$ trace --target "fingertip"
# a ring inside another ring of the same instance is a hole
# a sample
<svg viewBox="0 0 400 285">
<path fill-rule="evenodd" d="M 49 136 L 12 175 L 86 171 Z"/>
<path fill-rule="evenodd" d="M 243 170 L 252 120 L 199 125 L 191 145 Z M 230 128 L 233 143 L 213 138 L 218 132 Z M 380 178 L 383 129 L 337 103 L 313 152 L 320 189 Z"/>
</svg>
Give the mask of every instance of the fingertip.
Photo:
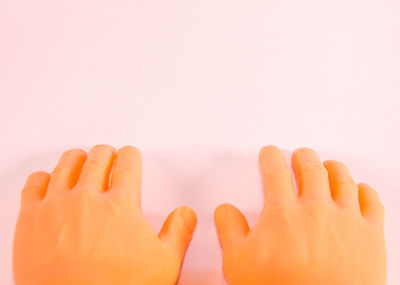
<svg viewBox="0 0 400 285">
<path fill-rule="evenodd" d="M 219 227 L 224 220 L 225 220 L 228 215 L 228 212 L 230 208 L 234 208 L 234 206 L 228 203 L 224 203 L 217 206 L 217 207 L 214 211 L 214 221 L 217 227 Z"/>
<path fill-rule="evenodd" d="M 110 179 L 110 187 L 109 187 L 111 191 L 118 191 L 124 195 L 128 195 L 130 198 L 134 200 L 137 205 L 141 205 L 141 195 L 142 173 L 142 157 L 139 149 L 131 145 L 127 145 L 120 148 L 117 152 Z"/>
<path fill-rule="evenodd" d="M 49 193 L 60 193 L 66 190 L 72 189 L 76 183 L 80 175 L 81 169 L 87 158 L 87 155 L 85 151 L 79 148 L 73 148 L 75 149 L 70 149 L 63 152 L 56 166 L 51 173 L 51 177 L 49 185 Z"/>
<path fill-rule="evenodd" d="M 87 155 L 86 151 L 81 148 L 74 148 L 70 149 L 64 152 L 64 154 L 71 152 L 76 153 L 78 155 L 83 156 L 87 156 Z"/>
<path fill-rule="evenodd" d="M 293 184 L 291 171 L 287 163 L 285 153 L 275 145 L 267 145 L 261 149 L 259 156 L 259 171 L 261 175 L 263 190 L 265 194 L 265 203 L 281 203 L 284 201 L 291 201 L 295 200 L 297 195 Z"/>
<path fill-rule="evenodd" d="M 221 247 L 224 248 L 233 242 L 245 237 L 249 231 L 249 226 L 246 219 L 239 209 L 232 205 L 227 203 L 218 206 L 214 213 L 214 219 L 218 237 Z"/>
<path fill-rule="evenodd" d="M 195 212 L 190 208 L 186 206 L 183 206 L 178 208 L 171 212 L 165 221 L 158 235 L 159 239 L 173 248 L 174 251 L 183 259 L 187 248 L 192 240 L 193 234 L 195 230 L 197 222 L 197 217 Z"/>
<path fill-rule="evenodd" d="M 304 153 L 302 152 L 309 153 L 315 153 L 315 150 L 309 147 L 300 147 L 296 148 L 293 152 L 293 154 Z"/>
<path fill-rule="evenodd" d="M 186 227 L 190 232 L 194 232 L 195 229 L 197 225 L 197 216 L 194 210 L 191 208 L 187 206 L 183 206 L 178 209 L 178 210 L 182 220 Z"/>
<path fill-rule="evenodd" d="M 312 200 L 327 201 L 332 199 L 330 191 L 330 183 L 327 169 L 324 166 L 317 152 L 308 147 L 300 147 L 293 151 L 291 158 L 291 162 L 294 172 L 300 199 L 305 200 Z"/>
<path fill-rule="evenodd" d="M 267 155 L 272 152 L 277 152 L 281 151 L 279 147 L 271 144 L 272 145 L 266 145 L 261 148 L 259 152 L 259 160 L 261 160 Z"/>
<path fill-rule="evenodd" d="M 348 170 L 348 168 L 343 162 L 336 160 L 325 160 L 323 163 L 324 166 L 327 167 L 334 167 L 332 166 L 344 168 Z"/>
<path fill-rule="evenodd" d="M 219 205 L 215 208 L 214 213 L 214 217 L 215 217 L 221 213 L 223 213 L 220 211 L 224 211 L 227 204 L 225 203 Z"/>
<path fill-rule="evenodd" d="M 261 147 L 260 152 L 261 153 L 272 150 L 280 150 L 278 146 L 271 144 L 267 145 L 263 145 L 265 146 Z"/>
<path fill-rule="evenodd" d="M 384 213 L 385 211 L 384 206 L 381 200 L 377 191 L 370 185 L 362 182 L 358 184 L 358 191 L 359 201 L 361 213 L 366 219 L 383 222 Z"/>
<path fill-rule="evenodd" d="M 381 203 L 378 192 L 376 191 L 374 187 L 373 188 L 370 184 L 363 182 L 359 182 L 358 185 L 359 194 L 361 194 L 362 195 L 358 198 L 361 198 L 363 203 L 364 201 L 365 203 L 370 202 L 377 202 Z"/>
<path fill-rule="evenodd" d="M 307 147 L 299 147 L 293 151 L 291 158 L 291 163 L 292 161 L 293 166 L 295 166 L 302 162 L 304 160 L 312 160 L 321 162 L 321 161 L 317 153 L 314 149 Z"/>
<path fill-rule="evenodd" d="M 21 194 L 22 198 L 22 202 L 24 202 L 28 200 L 41 200 L 45 196 L 47 187 L 49 183 L 51 176 L 48 172 L 44 171 L 38 171 L 31 173 L 27 178 L 22 191 Z"/>
<path fill-rule="evenodd" d="M 128 169 L 136 171 L 142 168 L 142 157 L 141 153 L 139 149 L 135 147 L 130 145 L 127 145 L 122 147 L 117 151 L 116 158 L 115 167 L 121 169 L 121 168 Z"/>
<path fill-rule="evenodd" d="M 140 149 L 132 145 L 126 145 L 124 146 L 120 148 L 119 148 L 118 152 L 129 152 L 138 156 L 141 157 L 141 153 Z"/>
<path fill-rule="evenodd" d="M 375 192 L 377 191 L 369 184 L 364 182 L 360 182 L 359 184 L 358 182 L 358 186 L 361 188 L 366 190 L 367 191 L 371 190 Z"/>
<path fill-rule="evenodd" d="M 279 165 L 284 164 L 285 160 L 285 156 L 284 154 L 277 146 L 273 145 L 267 145 L 263 147 L 260 149 L 258 158 L 259 164 L 259 166 L 261 170 L 266 167 L 270 168 L 272 167 L 276 167 L 275 165 L 278 160 L 279 164 Z"/>
<path fill-rule="evenodd" d="M 43 186 L 43 184 L 45 184 L 47 180 L 49 180 L 51 175 L 48 172 L 44 171 L 37 171 L 28 175 L 27 179 L 25 183 L 25 186 Z"/>
</svg>

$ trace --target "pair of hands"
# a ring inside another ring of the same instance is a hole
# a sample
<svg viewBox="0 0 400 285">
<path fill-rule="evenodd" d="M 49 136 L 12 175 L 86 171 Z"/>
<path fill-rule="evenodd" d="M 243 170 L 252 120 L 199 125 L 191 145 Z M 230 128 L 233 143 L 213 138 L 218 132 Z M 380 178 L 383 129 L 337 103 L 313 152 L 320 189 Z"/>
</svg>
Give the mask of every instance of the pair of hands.
<svg viewBox="0 0 400 285">
<path fill-rule="evenodd" d="M 131 146 L 125 146 L 117 151 L 110 145 L 99 145 L 92 148 L 89 153 L 79 149 L 66 151 L 51 174 L 41 171 L 30 174 L 22 191 L 21 207 L 14 238 L 14 277 L 17 285 L 85 285 L 92 284 L 101 285 L 118 284 L 125 285 L 176 284 L 185 253 L 196 226 L 196 215 L 192 209 L 185 207 L 178 208 L 169 215 L 159 233 L 155 232 L 143 216 L 140 201 L 142 160 L 139 150 Z M 259 152 L 259 163 L 265 197 L 265 205 L 255 226 L 251 229 L 241 212 L 232 205 L 224 204 L 216 208 L 214 217 L 219 239 L 223 252 L 223 269 L 228 283 L 233 285 L 284 284 L 343 284 L 384 285 L 386 276 L 386 255 L 383 225 L 384 210 L 375 190 L 365 183 L 356 184 L 345 165 L 336 161 L 321 162 L 314 150 L 306 148 L 297 149 L 291 157 L 299 194 L 295 190 L 291 173 L 282 151 L 274 146 L 266 146 Z"/>
</svg>

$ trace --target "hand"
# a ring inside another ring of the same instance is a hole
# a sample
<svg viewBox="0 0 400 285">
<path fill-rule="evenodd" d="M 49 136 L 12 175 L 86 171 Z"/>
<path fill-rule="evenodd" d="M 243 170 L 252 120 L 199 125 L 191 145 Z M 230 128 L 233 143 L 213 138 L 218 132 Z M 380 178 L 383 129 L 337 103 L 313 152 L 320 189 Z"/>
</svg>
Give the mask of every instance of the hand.
<svg viewBox="0 0 400 285">
<path fill-rule="evenodd" d="M 234 207 L 228 204 L 220 205 L 215 212 L 215 221 L 219 238 L 223 251 L 223 265 L 226 278 L 231 285 L 276 285 L 315 285 L 319 284 L 330 285 L 384 285 L 386 277 L 386 258 L 383 225 L 384 210 L 376 191 L 365 183 L 355 184 L 346 166 L 336 161 L 327 161 L 323 164 L 313 150 L 305 148 L 296 150 L 291 158 L 299 191 L 299 196 L 295 191 L 290 170 L 286 164 L 284 155 L 277 147 L 267 146 L 260 151 L 259 162 L 265 196 L 265 204 L 257 224 L 250 230 L 247 222 L 242 214 Z"/>
<path fill-rule="evenodd" d="M 30 175 L 22 192 L 21 208 L 14 239 L 14 277 L 17 285 L 89 285 L 116 284 L 120 285 L 175 284 L 178 278 L 182 261 L 196 225 L 196 216 L 192 209 L 185 207 L 178 208 L 170 214 L 158 236 L 145 219 L 142 213 L 140 203 L 141 173 L 141 155 L 138 149 L 128 146 L 121 148 L 116 154 L 113 147 L 106 145 L 99 145 L 92 148 L 88 155 L 82 150 L 76 149 L 65 152 L 51 175 L 42 171 Z"/>
</svg>

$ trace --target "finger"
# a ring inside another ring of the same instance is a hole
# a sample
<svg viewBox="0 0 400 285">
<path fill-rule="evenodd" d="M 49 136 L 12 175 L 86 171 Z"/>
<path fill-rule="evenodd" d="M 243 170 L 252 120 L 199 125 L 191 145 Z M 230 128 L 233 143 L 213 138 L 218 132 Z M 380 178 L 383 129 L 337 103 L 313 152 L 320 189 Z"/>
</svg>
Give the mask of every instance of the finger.
<svg viewBox="0 0 400 285">
<path fill-rule="evenodd" d="M 328 172 L 329 181 L 330 185 L 331 193 L 333 200 L 341 206 L 348 208 L 354 209 L 360 211 L 358 200 L 358 187 L 356 183 L 352 177 L 349 170 L 346 165 L 338 161 L 329 160 L 324 162 L 324 166 Z"/>
<path fill-rule="evenodd" d="M 262 182 L 265 195 L 265 204 L 271 204 L 294 201 L 297 196 L 293 183 L 291 172 L 287 165 L 284 153 L 277 147 L 272 145 L 269 145 L 262 148 L 259 154 L 259 165 L 262 178 Z"/>
<path fill-rule="evenodd" d="M 297 183 L 299 190 L 299 194 L 300 198 L 304 199 L 319 200 L 332 200 L 330 192 L 328 173 L 318 156 L 316 152 L 309 148 L 300 148 L 295 150 L 292 156 L 292 163 L 296 178 Z"/>
<path fill-rule="evenodd" d="M 115 153 L 115 148 L 109 145 L 96 145 L 89 151 L 88 156 L 82 168 L 82 170 L 76 186 L 77 189 L 88 191 L 101 192 L 108 190 L 109 175 L 113 165 Z"/>
<path fill-rule="evenodd" d="M 376 190 L 369 185 L 365 183 L 358 183 L 358 195 L 361 213 L 366 219 L 374 222 L 383 223 L 384 217 L 384 207 L 380 200 L 379 196 Z"/>
<path fill-rule="evenodd" d="M 216 209 L 214 215 L 214 219 L 217 231 L 219 241 L 222 249 L 226 248 L 240 240 L 246 237 L 250 229 L 247 221 L 244 216 L 237 208 L 230 204 L 220 204 Z"/>
<path fill-rule="evenodd" d="M 63 153 L 51 175 L 48 189 L 48 193 L 59 193 L 70 190 L 76 183 L 79 177 L 82 166 L 85 161 L 87 156 L 85 151 L 80 149 L 72 149 Z"/>
<path fill-rule="evenodd" d="M 141 179 L 142 175 L 142 159 L 140 151 L 136 148 L 132 146 L 126 146 L 119 149 L 116 156 L 115 163 L 111 176 L 110 189 L 121 192 L 128 195 L 140 204 Z"/>
<path fill-rule="evenodd" d="M 192 238 L 193 233 L 196 227 L 197 222 L 197 218 L 195 212 L 189 207 L 184 206 L 174 210 L 167 218 L 163 225 L 161 230 L 158 236 L 164 242 L 169 243 L 177 254 L 180 259 L 183 260 L 186 250 Z"/>
<path fill-rule="evenodd" d="M 46 190 L 50 179 L 50 174 L 44 171 L 39 171 L 33 173 L 29 175 L 22 190 L 21 197 L 21 202 L 22 204 L 29 203 L 29 204 L 37 202 L 43 199 L 46 194 Z"/>
</svg>

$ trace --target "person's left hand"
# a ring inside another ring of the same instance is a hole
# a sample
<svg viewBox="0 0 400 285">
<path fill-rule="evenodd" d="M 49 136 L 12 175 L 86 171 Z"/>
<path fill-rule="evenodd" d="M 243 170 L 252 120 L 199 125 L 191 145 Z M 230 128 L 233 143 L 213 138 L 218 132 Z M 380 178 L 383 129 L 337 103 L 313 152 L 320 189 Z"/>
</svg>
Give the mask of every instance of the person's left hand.
<svg viewBox="0 0 400 285">
<path fill-rule="evenodd" d="M 196 215 L 189 207 L 178 208 L 170 214 L 158 236 L 142 215 L 140 203 L 141 173 L 141 155 L 138 149 L 128 146 L 121 148 L 116 154 L 114 148 L 108 145 L 99 145 L 92 148 L 88 155 L 81 149 L 75 149 L 64 152 L 52 174 L 41 171 L 30 174 L 22 191 L 21 209 L 15 232 L 14 243 L 14 274 L 16 285 L 87 285 L 92 284 L 101 285 L 117 284 L 122 285 L 175 284 L 179 276 L 180 269 L 186 250 L 196 226 Z"/>
</svg>

